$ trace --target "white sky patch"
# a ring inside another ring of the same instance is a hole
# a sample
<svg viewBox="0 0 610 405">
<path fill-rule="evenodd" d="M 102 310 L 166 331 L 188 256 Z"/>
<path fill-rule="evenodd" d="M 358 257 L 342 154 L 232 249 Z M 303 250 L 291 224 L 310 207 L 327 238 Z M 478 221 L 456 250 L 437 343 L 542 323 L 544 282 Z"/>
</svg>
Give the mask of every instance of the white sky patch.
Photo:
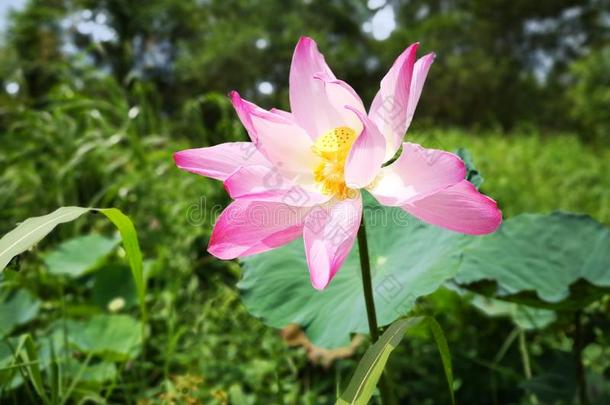
<svg viewBox="0 0 610 405">
<path fill-rule="evenodd" d="M 100 24 L 95 21 L 81 21 L 76 24 L 76 28 L 81 34 L 90 36 L 94 42 L 106 42 L 111 41 L 116 38 L 116 32 L 110 27 L 104 24 Z"/>
<path fill-rule="evenodd" d="M 80 14 L 83 19 L 90 19 L 92 16 L 93 15 L 91 10 L 87 9 L 83 10 L 82 10 Z"/>
<path fill-rule="evenodd" d="M 273 93 L 274 92 L 274 88 L 273 84 L 267 81 L 265 81 L 258 84 L 258 91 L 263 94 L 265 95 L 269 95 Z"/>
<path fill-rule="evenodd" d="M 269 44 L 269 42 L 267 39 L 263 38 L 258 38 L 255 42 L 256 49 L 257 48 L 262 50 L 267 48 Z"/>
<path fill-rule="evenodd" d="M 17 94 L 19 92 L 20 88 L 19 84 L 16 82 L 10 82 L 5 85 L 5 89 L 8 94 L 13 95 Z"/>
<path fill-rule="evenodd" d="M 25 7 L 27 0 L 0 0 L 0 33 L 6 32 L 9 15 L 11 11 L 17 11 L 21 10 Z"/>
<path fill-rule="evenodd" d="M 96 15 L 95 20 L 96 23 L 101 25 L 105 25 L 107 22 L 108 18 L 105 13 L 101 13 L 101 12 Z"/>
<path fill-rule="evenodd" d="M 396 28 L 396 23 L 394 10 L 391 5 L 387 5 L 378 11 L 377 11 L 373 17 L 371 21 L 372 34 L 374 39 L 381 41 L 387 39 Z"/>
<path fill-rule="evenodd" d="M 415 19 L 418 21 L 424 20 L 429 15 L 430 11 L 430 7 L 427 5 L 422 5 L 417 11 L 415 15 Z"/>
<path fill-rule="evenodd" d="M 545 52 L 541 50 L 538 50 L 534 52 L 535 67 L 533 70 L 534 75 L 537 81 L 541 84 L 545 83 L 549 73 L 554 65 L 554 61 L 553 57 L 549 55 Z"/>
<path fill-rule="evenodd" d="M 386 1 L 387 0 L 368 0 L 367 5 L 368 8 L 372 10 L 374 10 L 381 7 L 385 5 Z"/>
<path fill-rule="evenodd" d="M 379 59 L 373 56 L 369 56 L 365 61 L 365 69 L 368 71 L 373 71 L 378 68 L 380 63 Z"/>
</svg>

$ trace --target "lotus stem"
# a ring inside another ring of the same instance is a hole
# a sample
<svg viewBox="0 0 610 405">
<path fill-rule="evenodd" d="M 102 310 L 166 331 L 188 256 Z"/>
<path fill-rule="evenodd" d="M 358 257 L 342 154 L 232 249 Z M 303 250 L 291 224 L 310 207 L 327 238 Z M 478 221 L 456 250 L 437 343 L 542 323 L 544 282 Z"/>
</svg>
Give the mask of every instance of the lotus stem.
<svg viewBox="0 0 610 405">
<path fill-rule="evenodd" d="M 370 334 L 373 344 L 379 339 L 379 332 L 377 323 L 374 299 L 372 287 L 369 252 L 365 226 L 365 219 L 363 214 L 357 235 L 362 277 L 363 288 Z M 391 393 L 385 371 L 381 377 L 379 383 L 379 387 L 381 399 L 381 403 L 385 405 L 389 405 L 393 403 Z"/>
</svg>

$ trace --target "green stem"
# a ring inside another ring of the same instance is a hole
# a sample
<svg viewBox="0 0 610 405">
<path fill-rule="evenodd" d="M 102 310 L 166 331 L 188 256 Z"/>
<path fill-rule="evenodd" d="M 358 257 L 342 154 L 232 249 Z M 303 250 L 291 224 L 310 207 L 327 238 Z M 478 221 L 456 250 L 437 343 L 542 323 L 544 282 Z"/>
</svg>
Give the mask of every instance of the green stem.
<svg viewBox="0 0 610 405">
<path fill-rule="evenodd" d="M 524 373 L 526 380 L 532 380 L 532 374 L 529 355 L 527 348 L 525 337 L 525 333 L 523 329 L 519 329 L 519 348 L 521 355 L 523 365 Z M 534 405 L 538 405 L 538 400 L 536 394 L 532 393 L 529 395 L 530 403 Z"/>
<path fill-rule="evenodd" d="M 377 341 L 379 337 L 372 286 L 370 264 L 368 245 L 365 226 L 365 219 L 363 215 L 358 232 L 358 243 L 360 259 L 363 288 L 370 334 L 373 343 Z M 380 380 L 379 387 L 382 404 L 388 405 L 392 403 L 391 393 L 385 373 L 383 373 Z"/>
<path fill-rule="evenodd" d="M 590 404 L 588 393 L 585 368 L 583 364 L 582 353 L 584 348 L 583 333 L 582 313 L 579 309 L 575 314 L 574 321 L 575 328 L 573 349 L 576 365 L 576 373 L 578 389 L 579 401 L 580 405 L 586 405 Z"/>
<path fill-rule="evenodd" d="M 377 341 L 379 336 L 376 315 L 374 300 L 373 296 L 368 245 L 366 233 L 364 217 L 363 216 L 358 232 L 358 243 L 360 259 L 362 279 L 369 329 L 373 343 Z"/>
</svg>

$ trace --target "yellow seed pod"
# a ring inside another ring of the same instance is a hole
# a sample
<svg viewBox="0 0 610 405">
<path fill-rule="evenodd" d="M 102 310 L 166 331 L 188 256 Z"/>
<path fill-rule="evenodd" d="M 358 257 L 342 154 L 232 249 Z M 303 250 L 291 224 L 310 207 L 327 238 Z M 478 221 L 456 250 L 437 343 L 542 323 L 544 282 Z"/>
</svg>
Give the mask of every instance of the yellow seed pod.
<svg viewBox="0 0 610 405">
<path fill-rule="evenodd" d="M 344 159 L 349 151 L 356 138 L 356 134 L 354 130 L 348 127 L 338 127 L 327 132 L 315 140 L 313 147 L 314 152 L 320 156 L 329 159 Z"/>
</svg>

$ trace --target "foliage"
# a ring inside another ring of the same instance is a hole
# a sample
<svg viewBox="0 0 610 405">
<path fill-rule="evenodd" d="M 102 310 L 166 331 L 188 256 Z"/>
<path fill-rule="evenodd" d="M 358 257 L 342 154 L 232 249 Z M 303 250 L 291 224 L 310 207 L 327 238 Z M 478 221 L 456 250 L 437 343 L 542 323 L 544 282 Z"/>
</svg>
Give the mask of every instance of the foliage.
<svg viewBox="0 0 610 405">
<path fill-rule="evenodd" d="M 589 139 L 597 139 L 603 142 L 607 142 L 610 136 L 608 132 L 610 124 L 610 47 L 606 46 L 573 63 L 571 70 L 574 82 L 568 94 L 572 108 L 571 112 L 573 116 L 581 126 L 583 134 Z"/>
<path fill-rule="evenodd" d="M 144 80 L 154 93 L 164 95 L 155 100 L 165 113 L 173 114 L 184 109 L 189 101 L 211 92 L 223 94 L 237 88 L 249 98 L 271 105 L 286 106 L 287 73 L 293 45 L 301 34 L 312 36 L 318 40 L 339 76 L 350 83 L 370 101 L 377 89 L 370 83 L 377 83 L 398 54 L 410 43 L 420 41 L 425 52 L 434 51 L 438 56 L 418 112 L 419 120 L 472 126 L 513 128 L 524 122 L 566 130 L 574 127 L 569 96 L 571 82 L 565 76 L 582 75 L 569 69 L 571 63 L 603 48 L 610 34 L 601 3 L 596 0 L 551 0 L 535 1 L 478 0 L 369 2 L 367 6 L 355 0 L 315 0 L 300 2 L 226 0 L 153 0 L 145 8 L 133 1 L 56 0 L 52 1 L 31 0 L 27 8 L 14 15 L 7 37 L 7 49 L 14 52 L 7 75 L 21 84 L 21 98 L 31 101 L 46 99 L 56 85 L 80 77 L 83 66 L 99 66 L 111 73 L 117 82 L 132 88 L 134 79 Z M 393 16 L 393 21 L 381 20 L 387 26 L 395 25 L 388 38 L 380 39 L 375 30 L 383 14 Z M 270 95 L 257 90 L 262 82 L 270 83 L 274 90 Z M 201 109 L 209 121 L 218 120 L 218 111 Z M 603 119 L 604 112 L 597 107 L 587 115 Z"/>
<path fill-rule="evenodd" d="M 66 223 L 10 263 L 0 277 L 0 403 L 60 402 L 135 403 L 334 403 L 365 349 L 326 368 L 309 364 L 303 348 L 288 349 L 276 331 L 250 316 L 234 287 L 242 274 L 239 264 L 214 260 L 205 251 L 213 221 L 228 200 L 220 184 L 178 171 L 171 160 L 173 151 L 246 138 L 225 94 L 234 88 L 263 106 L 287 106 L 287 75 L 293 45 L 301 34 L 315 37 L 340 78 L 347 80 L 370 102 L 380 78 L 405 45 L 419 39 L 423 51 L 437 53 L 409 139 L 449 151 L 467 147 L 486 181 L 479 186 L 498 201 L 507 219 L 523 213 L 548 213 L 558 209 L 586 214 L 610 226 L 610 154 L 606 140 L 605 60 L 608 31 L 600 1 L 391 1 L 398 25 L 387 40 L 376 40 L 368 29 L 389 3 L 345 0 L 293 2 L 224 0 L 152 0 L 144 7 L 136 1 L 32 0 L 12 16 L 0 47 L 0 235 L 5 235 L 24 219 L 45 214 L 61 206 L 116 207 L 132 219 L 145 261 L 134 271 L 144 279 L 138 287 L 130 274 L 129 252 L 119 246 L 103 252 L 76 277 L 53 274 L 45 263 L 65 242 L 100 235 L 115 240 L 110 222 L 90 216 Z M 544 312 L 545 322 L 523 332 L 536 310 L 512 303 L 495 303 L 492 317 L 481 311 L 481 295 L 446 286 L 416 301 L 414 315 L 433 315 L 444 328 L 453 357 L 454 389 L 457 403 L 574 403 L 577 371 L 570 352 L 577 337 L 571 311 Z M 386 373 L 400 403 L 450 403 L 443 375 L 434 340 L 415 332 L 394 349 Z M 608 403 L 608 297 L 581 308 L 583 351 L 592 402 Z M 146 303 L 149 315 L 143 331 L 137 323 L 138 301 Z M 111 39 L 99 39 L 87 26 L 110 31 Z M 263 80 L 274 86 L 271 95 L 258 91 Z M 554 61 L 547 73 L 540 70 L 549 56 Z M 90 338 L 99 334 L 105 336 L 103 348 Z M 532 378 L 524 373 L 524 347 Z M 442 125 L 464 125 L 470 129 L 438 128 Z"/>
</svg>

